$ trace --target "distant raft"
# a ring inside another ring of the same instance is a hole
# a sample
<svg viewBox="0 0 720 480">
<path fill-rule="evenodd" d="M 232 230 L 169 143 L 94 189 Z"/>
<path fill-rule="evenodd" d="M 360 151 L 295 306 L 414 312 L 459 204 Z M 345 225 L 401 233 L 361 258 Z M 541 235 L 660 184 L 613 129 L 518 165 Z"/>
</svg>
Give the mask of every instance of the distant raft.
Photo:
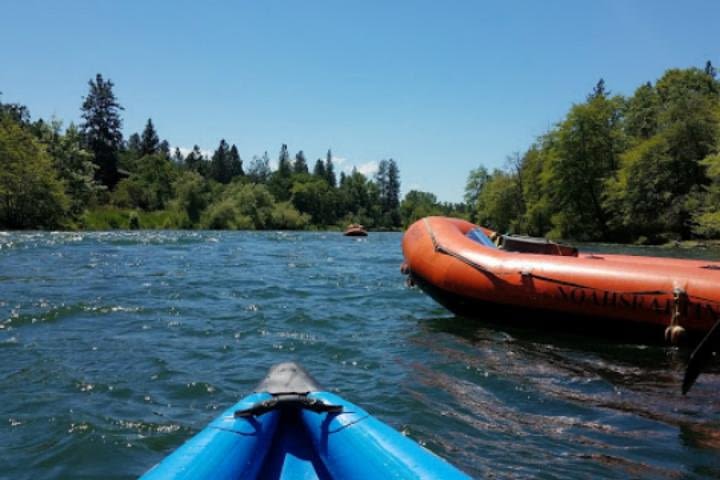
<svg viewBox="0 0 720 480">
<path fill-rule="evenodd" d="M 252 394 L 244 398 L 144 475 L 140 480 L 177 479 L 245 479 L 361 480 L 390 478 L 411 479 L 466 480 L 470 477 L 357 406 L 334 394 L 322 390 L 304 369 L 296 363 L 286 362 L 274 366 Z"/>
<path fill-rule="evenodd" d="M 357 237 L 360 236 L 367 236 L 368 234 L 367 230 L 362 225 L 358 224 L 350 224 L 346 229 L 344 233 L 345 236 Z"/>
<path fill-rule="evenodd" d="M 720 263 L 697 260 L 602 254 L 580 254 L 575 248 L 541 239 L 500 235 L 496 232 L 463 220 L 443 217 L 426 217 L 410 226 L 403 237 L 402 246 L 405 262 L 401 270 L 409 276 L 409 282 L 416 284 L 442 305 L 460 316 L 480 318 L 498 317 L 497 313 L 513 313 L 524 322 L 542 327 L 557 323 L 566 323 L 575 329 L 620 328 L 614 333 L 622 333 L 625 327 L 639 327 L 646 333 L 677 343 L 690 332 L 693 336 L 707 333 L 717 320 L 720 309 Z"/>
</svg>

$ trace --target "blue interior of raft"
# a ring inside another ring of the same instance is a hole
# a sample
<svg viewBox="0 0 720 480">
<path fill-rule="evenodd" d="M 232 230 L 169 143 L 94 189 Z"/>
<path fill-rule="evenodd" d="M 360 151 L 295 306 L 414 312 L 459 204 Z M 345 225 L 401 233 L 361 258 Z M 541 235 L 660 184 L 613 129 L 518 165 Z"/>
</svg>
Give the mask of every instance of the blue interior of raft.
<svg viewBox="0 0 720 480">
<path fill-rule="evenodd" d="M 492 240 L 484 233 L 484 231 L 478 228 L 476 228 L 469 231 L 465 236 L 476 242 L 487 247 L 496 248 L 496 246 Z"/>
</svg>

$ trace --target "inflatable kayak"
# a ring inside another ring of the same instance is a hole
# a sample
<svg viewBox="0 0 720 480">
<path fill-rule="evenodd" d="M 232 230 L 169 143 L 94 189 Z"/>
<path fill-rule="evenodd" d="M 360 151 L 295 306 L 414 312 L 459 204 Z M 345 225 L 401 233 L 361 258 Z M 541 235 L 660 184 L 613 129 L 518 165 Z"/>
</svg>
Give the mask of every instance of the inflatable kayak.
<svg viewBox="0 0 720 480">
<path fill-rule="evenodd" d="M 405 262 L 402 267 L 410 282 L 416 284 L 444 306 L 460 316 L 479 318 L 503 318 L 502 314 L 509 313 L 542 327 L 561 323 L 582 329 L 609 329 L 608 333 L 624 333 L 631 327 L 638 327 L 644 332 L 677 343 L 689 333 L 695 336 L 707 333 L 718 319 L 720 311 L 720 262 L 605 254 L 581 254 L 574 248 L 540 239 L 500 235 L 496 232 L 462 220 L 443 217 L 427 217 L 411 225 L 404 235 L 402 245 Z"/>
<path fill-rule="evenodd" d="M 322 390 L 304 369 L 295 363 L 283 363 L 272 367 L 267 377 L 259 384 L 254 393 L 245 397 L 145 474 L 142 480 L 171 479 L 351 479 L 363 480 L 387 478 L 410 479 L 465 479 L 469 477 L 451 465 L 358 407 L 336 395 Z"/>
</svg>

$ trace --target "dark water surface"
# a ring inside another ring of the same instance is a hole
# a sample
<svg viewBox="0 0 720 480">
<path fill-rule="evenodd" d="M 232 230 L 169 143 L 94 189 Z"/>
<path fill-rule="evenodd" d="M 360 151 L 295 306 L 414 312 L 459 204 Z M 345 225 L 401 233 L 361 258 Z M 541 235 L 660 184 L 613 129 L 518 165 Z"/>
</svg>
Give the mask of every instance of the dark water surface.
<svg viewBox="0 0 720 480">
<path fill-rule="evenodd" d="M 417 290 L 406 288 L 400 272 L 400 234 L 372 234 L 366 239 L 349 239 L 335 233 L 116 232 L 112 233 L 0 233 L 0 475 L 4 478 L 132 478 L 144 472 L 248 391 L 275 361 L 300 360 L 321 383 L 360 405 L 474 476 L 529 478 L 720 478 L 720 376 L 704 374 L 686 399 L 679 394 L 684 356 L 672 349 L 492 327 L 455 318 Z M 718 260 L 720 252 L 702 251 L 691 254 Z M 654 254 L 684 255 L 690 252 L 652 250 Z"/>
</svg>

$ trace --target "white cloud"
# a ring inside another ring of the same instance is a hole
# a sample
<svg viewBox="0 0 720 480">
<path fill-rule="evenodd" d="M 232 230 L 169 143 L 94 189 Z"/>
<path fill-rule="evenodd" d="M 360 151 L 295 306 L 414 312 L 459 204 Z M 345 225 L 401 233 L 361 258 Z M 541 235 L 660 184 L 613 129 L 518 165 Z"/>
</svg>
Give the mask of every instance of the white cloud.
<svg viewBox="0 0 720 480">
<path fill-rule="evenodd" d="M 370 176 L 377 172 L 378 168 L 378 161 L 371 161 L 366 163 L 356 166 L 358 172 L 359 172 L 366 176 Z"/>
<path fill-rule="evenodd" d="M 189 148 L 180 146 L 176 147 L 180 150 L 181 154 L 186 158 L 188 154 L 193 151 L 193 148 Z M 200 149 L 200 151 L 205 157 L 210 158 L 212 157 L 213 152 L 212 150 Z M 172 152 L 174 151 L 175 147 L 173 147 L 171 151 Z"/>
<path fill-rule="evenodd" d="M 347 158 L 343 157 L 340 157 L 332 156 L 332 160 L 335 165 L 342 168 L 344 170 L 346 170 L 346 167 L 343 167 L 344 164 L 345 166 L 347 162 Z"/>
</svg>

